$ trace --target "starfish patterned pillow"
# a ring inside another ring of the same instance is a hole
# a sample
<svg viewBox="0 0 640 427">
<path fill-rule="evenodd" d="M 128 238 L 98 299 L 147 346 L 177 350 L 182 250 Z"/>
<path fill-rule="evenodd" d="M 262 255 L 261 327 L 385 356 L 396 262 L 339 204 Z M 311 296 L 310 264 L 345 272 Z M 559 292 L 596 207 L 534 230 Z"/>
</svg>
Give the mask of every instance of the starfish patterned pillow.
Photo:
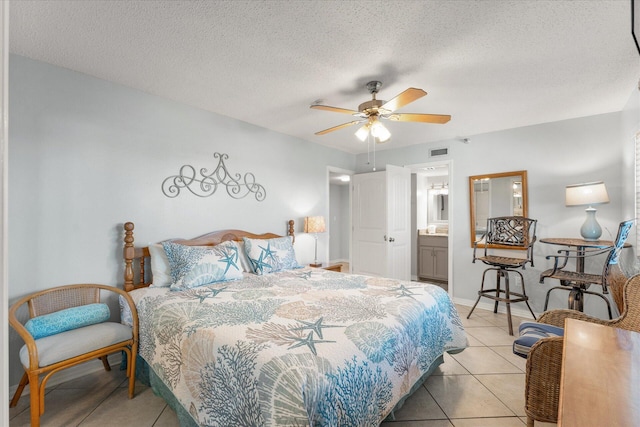
<svg viewBox="0 0 640 427">
<path fill-rule="evenodd" d="M 169 261 L 172 282 L 170 290 L 184 290 L 213 283 L 239 279 L 243 277 L 239 260 L 238 247 L 232 242 L 224 242 L 211 248 L 195 247 L 168 242 L 161 243 Z"/>
<path fill-rule="evenodd" d="M 291 238 L 287 237 L 268 239 L 253 239 L 244 237 L 244 243 L 245 251 L 250 262 L 253 272 L 258 275 L 290 269 L 301 268 L 297 261 Z"/>
</svg>

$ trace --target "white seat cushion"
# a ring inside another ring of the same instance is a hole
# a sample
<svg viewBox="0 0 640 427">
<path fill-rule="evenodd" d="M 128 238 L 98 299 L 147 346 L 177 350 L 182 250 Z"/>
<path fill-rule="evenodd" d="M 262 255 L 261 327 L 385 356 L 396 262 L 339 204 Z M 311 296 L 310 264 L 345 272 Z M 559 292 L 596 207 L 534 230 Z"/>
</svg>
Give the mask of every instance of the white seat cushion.
<svg viewBox="0 0 640 427">
<path fill-rule="evenodd" d="M 41 338 L 35 341 L 38 352 L 39 362 L 39 367 L 47 366 L 52 364 L 106 347 L 132 338 L 132 329 L 128 326 L 113 322 L 105 322 L 80 328 Z M 20 360 L 24 367 L 30 367 L 28 350 L 25 344 L 20 351 Z"/>
</svg>

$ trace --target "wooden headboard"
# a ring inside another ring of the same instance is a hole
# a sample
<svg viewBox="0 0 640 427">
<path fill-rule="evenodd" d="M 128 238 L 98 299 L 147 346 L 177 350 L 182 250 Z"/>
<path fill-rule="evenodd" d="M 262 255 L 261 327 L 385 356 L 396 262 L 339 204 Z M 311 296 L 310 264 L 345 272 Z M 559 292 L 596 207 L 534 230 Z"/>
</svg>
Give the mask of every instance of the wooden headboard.
<svg viewBox="0 0 640 427">
<path fill-rule="evenodd" d="M 124 278 L 124 290 L 128 292 L 138 288 L 150 286 L 151 281 L 145 281 L 145 263 L 150 258 L 149 247 L 135 247 L 133 234 L 134 226 L 134 222 L 125 222 L 124 227 L 125 233 L 123 255 L 125 263 Z M 214 246 L 225 241 L 242 241 L 243 237 L 258 239 L 266 239 L 279 237 L 283 236 L 272 233 L 256 234 L 241 230 L 221 230 L 213 232 L 191 239 L 170 239 L 172 242 L 190 246 Z M 288 226 L 287 235 L 295 239 L 294 230 L 294 220 L 288 220 Z"/>
</svg>

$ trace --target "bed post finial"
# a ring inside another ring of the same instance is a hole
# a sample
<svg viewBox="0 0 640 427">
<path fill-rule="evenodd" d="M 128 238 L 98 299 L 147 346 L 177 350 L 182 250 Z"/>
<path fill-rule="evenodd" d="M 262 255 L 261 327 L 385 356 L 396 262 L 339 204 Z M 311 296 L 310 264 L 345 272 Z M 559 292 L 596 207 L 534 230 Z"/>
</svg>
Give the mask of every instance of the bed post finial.
<svg viewBox="0 0 640 427">
<path fill-rule="evenodd" d="M 295 243 L 294 223 L 294 221 L 293 219 L 288 221 L 288 235 L 292 237 L 292 244 Z"/>
<path fill-rule="evenodd" d="M 135 255 L 134 244 L 134 239 L 133 235 L 134 225 L 132 222 L 126 222 L 124 225 L 125 234 L 124 241 L 125 242 L 123 252 L 123 256 L 125 261 L 124 280 L 124 290 L 128 292 L 134 289 L 134 274 L 132 264 Z"/>
</svg>

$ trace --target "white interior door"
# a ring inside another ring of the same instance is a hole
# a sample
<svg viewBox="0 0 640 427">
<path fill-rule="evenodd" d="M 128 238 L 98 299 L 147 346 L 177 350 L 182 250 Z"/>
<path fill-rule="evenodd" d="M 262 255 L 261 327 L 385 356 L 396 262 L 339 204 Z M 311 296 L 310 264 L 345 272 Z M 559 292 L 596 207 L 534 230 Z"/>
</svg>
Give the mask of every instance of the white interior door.
<svg viewBox="0 0 640 427">
<path fill-rule="evenodd" d="M 411 192 L 410 169 L 391 165 L 386 165 L 387 201 L 387 234 L 389 242 L 387 254 L 387 265 L 388 277 L 401 280 L 411 280 L 411 274 Z"/>
<path fill-rule="evenodd" d="M 352 269 L 353 273 L 387 277 L 403 280 L 410 280 L 411 242 L 410 207 L 410 170 L 400 167 L 388 165 L 385 171 L 353 175 L 352 212 L 353 216 Z"/>
<path fill-rule="evenodd" d="M 352 223 L 353 227 L 352 240 L 351 269 L 352 273 L 387 277 L 387 243 L 384 238 L 386 234 L 386 171 L 353 175 L 352 204 Z"/>
</svg>

